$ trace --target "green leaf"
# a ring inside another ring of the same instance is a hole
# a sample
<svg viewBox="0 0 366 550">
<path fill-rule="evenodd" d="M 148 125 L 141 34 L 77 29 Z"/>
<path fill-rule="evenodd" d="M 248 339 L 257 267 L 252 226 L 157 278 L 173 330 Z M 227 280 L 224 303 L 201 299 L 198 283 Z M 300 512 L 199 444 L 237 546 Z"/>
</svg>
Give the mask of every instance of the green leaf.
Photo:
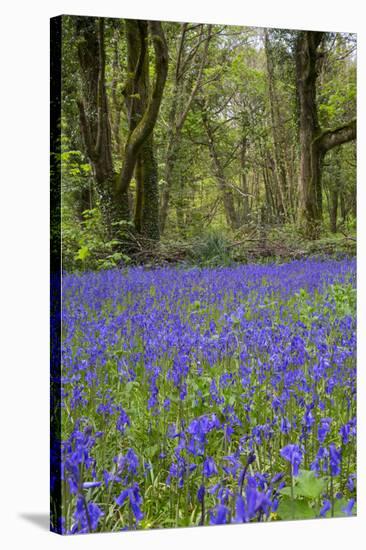
<svg viewBox="0 0 366 550">
<path fill-rule="evenodd" d="M 281 495 L 282 495 L 286 496 L 291 497 L 291 487 L 284 487 L 279 491 Z M 297 491 L 296 485 L 293 490 L 294 497 L 301 496 Z"/>
<path fill-rule="evenodd" d="M 311 508 L 306 500 L 292 500 L 288 497 L 284 497 L 281 501 L 279 505 L 277 510 L 277 514 L 280 518 L 285 520 L 294 519 L 310 519 L 316 517 L 314 510 Z"/>
<path fill-rule="evenodd" d="M 80 248 L 75 256 L 75 259 L 78 260 L 84 261 L 90 254 L 89 248 L 86 246 L 84 246 Z"/>
<path fill-rule="evenodd" d="M 300 474 L 296 480 L 296 491 L 297 495 L 303 496 L 308 498 L 315 499 L 319 498 L 325 488 L 325 480 L 322 478 L 317 478 L 313 471 L 304 470 L 300 470 Z"/>
</svg>

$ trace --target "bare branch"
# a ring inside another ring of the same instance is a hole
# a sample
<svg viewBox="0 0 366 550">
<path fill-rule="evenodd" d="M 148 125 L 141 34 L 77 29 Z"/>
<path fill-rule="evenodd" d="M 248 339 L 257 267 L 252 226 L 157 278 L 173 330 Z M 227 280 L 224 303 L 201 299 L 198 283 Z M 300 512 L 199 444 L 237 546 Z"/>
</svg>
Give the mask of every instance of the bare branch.
<svg viewBox="0 0 366 550">
<path fill-rule="evenodd" d="M 182 56 L 185 37 L 187 31 L 188 23 L 183 23 L 182 25 L 182 29 L 180 38 L 179 42 L 177 58 L 175 76 L 175 81 L 178 82 L 180 77 L 180 69 Z"/>
<path fill-rule="evenodd" d="M 180 131 L 183 126 L 191 106 L 193 100 L 196 95 L 201 82 L 204 67 L 206 62 L 209 44 L 211 37 L 211 29 L 212 31 L 211 25 L 208 25 L 208 31 L 206 39 L 204 51 L 203 51 L 197 79 L 195 84 L 191 91 L 191 93 L 187 102 L 184 110 L 178 121 L 176 127 L 176 131 Z"/>
</svg>

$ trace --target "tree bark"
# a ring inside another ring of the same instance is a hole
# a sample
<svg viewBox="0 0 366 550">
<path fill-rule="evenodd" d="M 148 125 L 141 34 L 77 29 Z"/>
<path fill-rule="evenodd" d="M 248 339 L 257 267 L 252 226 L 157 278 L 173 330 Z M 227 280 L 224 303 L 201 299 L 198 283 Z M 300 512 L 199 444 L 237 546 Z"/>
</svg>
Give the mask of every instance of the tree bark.
<svg viewBox="0 0 366 550">
<path fill-rule="evenodd" d="M 78 41 L 78 54 L 82 86 L 82 97 L 78 101 L 80 127 L 87 155 L 91 163 L 95 181 L 95 186 L 99 200 L 102 218 L 110 240 L 119 236 L 118 222 L 129 219 L 129 213 L 128 202 L 126 193 L 116 196 L 116 174 L 113 166 L 111 140 L 111 130 L 109 120 L 108 104 L 105 86 L 105 59 L 104 36 L 104 18 L 99 18 L 97 29 L 95 18 L 83 17 L 76 17 L 75 22 L 75 28 Z"/>
<path fill-rule="evenodd" d="M 126 84 L 124 92 L 128 116 L 129 132 L 124 152 L 123 165 L 119 180 L 118 190 L 121 194 L 127 191 L 133 174 L 135 171 L 136 191 L 135 210 L 134 221 L 136 230 L 147 239 L 155 241 L 159 240 L 159 205 L 157 164 L 155 159 L 153 133 L 158 114 L 167 75 L 168 63 L 168 52 L 161 23 L 136 20 L 126 20 L 127 58 L 128 72 L 130 76 Z M 155 55 L 155 82 L 151 89 L 149 75 L 149 56 L 148 41 L 149 33 L 152 38 Z"/>
<path fill-rule="evenodd" d="M 319 237 L 322 218 L 322 184 L 321 180 L 324 156 L 332 148 L 352 140 L 356 138 L 356 124 L 355 120 L 334 130 L 321 131 L 318 120 L 316 96 L 316 88 L 318 48 L 325 33 L 312 31 L 299 31 L 296 49 L 296 63 L 297 89 L 299 105 L 300 160 L 299 191 L 300 222 L 309 238 L 315 239 Z"/>
<path fill-rule="evenodd" d="M 242 222 L 247 224 L 249 216 L 249 193 L 247 180 L 246 167 L 247 142 L 247 136 L 243 135 L 240 146 L 240 183 L 241 189 L 243 193 L 242 202 Z"/>
<path fill-rule="evenodd" d="M 297 86 L 299 106 L 300 161 L 300 173 L 299 196 L 300 218 L 308 237 L 314 238 L 318 237 L 322 215 L 321 168 L 323 156 L 316 142 L 316 138 L 320 131 L 317 112 L 316 97 L 316 81 L 317 75 L 316 71 L 317 49 L 321 42 L 324 33 L 309 31 L 300 31 L 297 42 L 296 51 L 296 64 Z"/>
<path fill-rule="evenodd" d="M 343 225 L 344 224 L 345 224 L 347 220 L 347 211 L 345 197 L 343 190 L 340 193 L 340 211 Z"/>
<path fill-rule="evenodd" d="M 330 207 L 329 211 L 330 215 L 330 229 L 332 233 L 336 233 L 337 231 L 337 224 L 338 208 L 338 204 L 339 192 L 338 188 L 333 188 L 330 192 Z"/>
<path fill-rule="evenodd" d="M 335 147 L 356 139 L 356 119 L 352 119 L 351 121 L 335 129 L 331 130 L 324 130 L 316 139 L 319 149 L 325 153 Z"/>
<path fill-rule="evenodd" d="M 147 23 L 152 40 L 155 54 L 155 81 L 148 98 L 146 107 L 140 115 L 139 111 L 134 111 L 134 105 L 138 102 L 137 91 L 148 53 L 145 34 L 145 22 L 130 20 L 126 20 L 128 51 L 131 58 L 135 58 L 134 50 L 138 51 L 138 61 L 126 87 L 126 94 L 130 103 L 130 127 L 124 151 L 123 164 L 118 183 L 118 193 L 126 193 L 134 171 L 140 150 L 153 131 L 159 111 L 168 70 L 168 50 L 161 22 L 151 21 Z M 132 94 L 128 93 L 133 90 Z"/>
<path fill-rule="evenodd" d="M 275 167 L 277 174 L 280 204 L 280 211 L 279 211 L 282 221 L 286 221 L 290 218 L 288 212 L 289 206 L 288 187 L 284 153 L 282 146 L 281 131 L 284 131 L 280 127 L 280 120 L 278 100 L 276 92 L 274 69 L 273 61 L 268 32 L 269 31 L 265 30 L 265 49 L 267 69 L 268 79 L 268 87 L 270 103 L 272 130 L 275 158 Z"/>
</svg>

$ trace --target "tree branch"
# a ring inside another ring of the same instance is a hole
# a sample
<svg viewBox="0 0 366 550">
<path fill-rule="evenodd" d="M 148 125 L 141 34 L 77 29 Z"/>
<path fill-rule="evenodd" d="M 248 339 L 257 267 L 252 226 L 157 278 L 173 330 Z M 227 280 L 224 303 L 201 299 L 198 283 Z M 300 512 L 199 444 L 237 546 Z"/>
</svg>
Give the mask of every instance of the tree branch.
<svg viewBox="0 0 366 550">
<path fill-rule="evenodd" d="M 179 80 L 179 76 L 182 57 L 184 43 L 185 37 L 187 30 L 188 23 L 182 23 L 181 28 L 181 34 L 179 42 L 177 58 L 175 74 L 175 81 L 178 82 Z"/>
<path fill-rule="evenodd" d="M 140 148 L 152 132 L 157 119 L 168 70 L 168 52 L 167 45 L 161 23 L 157 21 L 149 21 L 149 27 L 152 38 L 155 55 L 155 80 L 153 89 L 149 99 L 147 109 L 139 122 L 128 138 L 125 148 L 123 165 L 118 184 L 118 190 L 123 193 L 127 190 L 131 180 Z"/>
<path fill-rule="evenodd" d="M 317 142 L 320 149 L 326 152 L 335 147 L 342 144 L 356 139 L 356 118 L 344 125 L 333 130 L 327 130 L 323 131 L 319 137 L 317 138 Z"/>
<path fill-rule="evenodd" d="M 211 32 L 212 30 L 211 25 L 208 25 L 208 32 L 207 34 L 204 51 L 203 51 L 200 65 L 195 85 L 192 89 L 184 110 L 180 117 L 176 126 L 176 132 L 179 132 L 182 128 L 189 112 L 192 102 L 198 91 L 201 81 L 207 57 L 209 43 L 211 38 Z"/>
</svg>

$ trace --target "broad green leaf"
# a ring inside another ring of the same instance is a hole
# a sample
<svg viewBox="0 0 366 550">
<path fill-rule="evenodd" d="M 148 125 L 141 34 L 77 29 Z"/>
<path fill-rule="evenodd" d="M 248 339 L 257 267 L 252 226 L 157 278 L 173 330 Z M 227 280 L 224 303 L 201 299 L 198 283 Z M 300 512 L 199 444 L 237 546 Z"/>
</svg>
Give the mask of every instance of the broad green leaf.
<svg viewBox="0 0 366 550">
<path fill-rule="evenodd" d="M 325 488 L 325 480 L 322 478 L 317 478 L 312 470 L 300 470 L 300 474 L 297 478 L 296 485 L 296 494 L 302 496 L 313 499 L 319 498 Z"/>
<path fill-rule="evenodd" d="M 279 505 L 277 510 L 277 514 L 280 518 L 285 520 L 294 519 L 310 519 L 316 517 L 315 512 L 309 505 L 306 500 L 299 500 L 295 499 L 292 501 L 289 497 L 284 497 L 281 501 Z"/>
<path fill-rule="evenodd" d="M 291 497 L 291 487 L 284 487 L 279 491 L 281 495 L 282 495 L 286 496 Z M 299 492 L 298 494 L 297 488 L 298 487 L 294 486 L 293 491 L 294 497 L 299 496 L 301 496 Z"/>
</svg>

